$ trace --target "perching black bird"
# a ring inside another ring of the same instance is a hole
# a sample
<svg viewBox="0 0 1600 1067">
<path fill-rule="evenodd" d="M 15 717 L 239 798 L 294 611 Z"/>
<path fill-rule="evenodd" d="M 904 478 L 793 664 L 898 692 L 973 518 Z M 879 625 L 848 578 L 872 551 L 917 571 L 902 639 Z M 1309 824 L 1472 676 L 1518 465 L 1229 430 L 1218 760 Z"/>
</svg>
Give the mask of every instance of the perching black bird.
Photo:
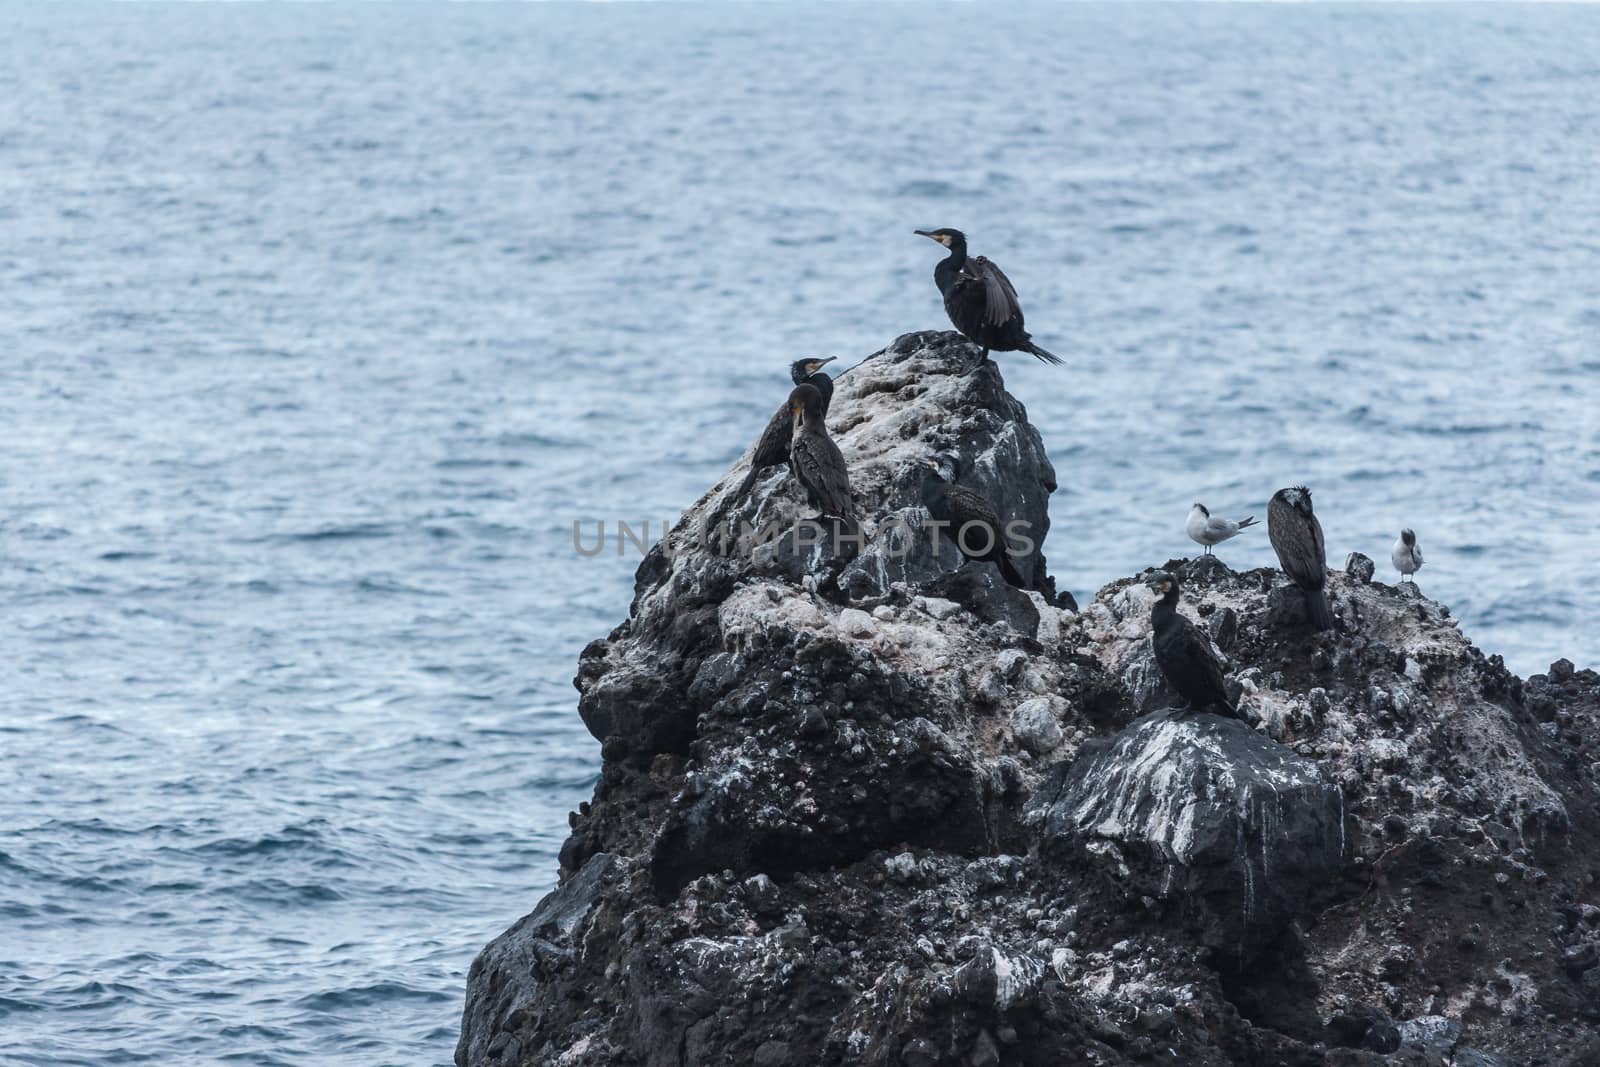
<svg viewBox="0 0 1600 1067">
<path fill-rule="evenodd" d="M 828 434 L 824 423 L 822 394 L 814 385 L 804 384 L 796 387 L 790 394 L 789 408 L 794 421 L 794 431 L 790 447 L 790 462 L 794 473 L 806 490 L 809 501 L 820 510 L 819 517 L 841 518 L 849 527 L 854 527 L 854 509 L 850 494 L 848 471 L 841 452 Z"/>
<path fill-rule="evenodd" d="M 770 468 L 789 463 L 794 421 L 790 403 L 786 402 L 772 417 L 758 440 L 752 456 L 750 468 L 738 487 L 727 499 L 724 509 L 735 505 L 744 498 L 756 480 Z M 826 416 L 833 392 L 833 379 L 820 369 L 837 357 L 800 359 L 791 364 L 791 378 L 796 386 L 810 384 L 820 393 L 822 416 Z"/>
<path fill-rule="evenodd" d="M 1331 630 L 1334 624 L 1324 591 L 1326 577 L 1324 536 L 1319 522 L 1313 512 L 1311 490 L 1301 486 L 1279 490 L 1270 501 L 1268 511 L 1268 534 L 1282 569 L 1304 593 L 1308 616 L 1317 630 Z"/>
<path fill-rule="evenodd" d="M 1155 661 L 1163 676 L 1192 709 L 1241 718 L 1226 691 L 1223 667 L 1210 640 L 1195 624 L 1178 612 L 1180 588 L 1176 577 L 1167 571 L 1157 571 L 1146 582 L 1159 598 L 1152 607 L 1153 643 Z"/>
<path fill-rule="evenodd" d="M 1062 364 L 1060 358 L 1036 345 L 1024 327 L 1024 318 L 1014 287 L 996 264 L 984 257 L 968 258 L 965 235 L 959 230 L 943 228 L 930 231 L 916 230 L 917 234 L 933 239 L 950 250 L 950 255 L 935 267 L 934 277 L 952 323 L 969 340 L 982 347 L 985 360 L 990 351 L 1026 351 L 1048 364 Z"/>
<path fill-rule="evenodd" d="M 1004 527 L 991 501 L 981 493 L 954 483 L 958 473 L 951 457 L 940 453 L 927 461 L 932 471 L 925 475 L 921 486 L 921 501 L 933 518 L 947 524 L 941 535 L 953 537 L 964 558 L 970 561 L 992 561 L 997 565 L 1004 580 L 1013 587 L 1025 590 L 1030 587 L 1016 569 L 1008 554 Z M 972 524 L 965 535 L 960 531 Z"/>
</svg>

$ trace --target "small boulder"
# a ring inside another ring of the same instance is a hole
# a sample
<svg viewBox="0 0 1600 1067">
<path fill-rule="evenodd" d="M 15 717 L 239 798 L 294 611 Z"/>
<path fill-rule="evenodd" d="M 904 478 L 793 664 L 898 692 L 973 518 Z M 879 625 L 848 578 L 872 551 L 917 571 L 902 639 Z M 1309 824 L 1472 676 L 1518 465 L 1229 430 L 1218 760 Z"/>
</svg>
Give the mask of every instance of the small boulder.
<svg viewBox="0 0 1600 1067">
<path fill-rule="evenodd" d="M 1345 572 L 1360 582 L 1371 582 L 1375 573 L 1375 563 L 1371 558 L 1360 552 L 1352 552 L 1346 557 Z"/>
<path fill-rule="evenodd" d="M 864 611 L 853 608 L 847 608 L 840 612 L 837 625 L 840 632 L 852 637 L 870 637 L 875 632 L 876 626 L 872 616 Z"/>
<path fill-rule="evenodd" d="M 1012 713 L 1011 724 L 1013 735 L 1024 748 L 1035 755 L 1041 755 L 1055 749 L 1062 743 L 1064 736 L 1058 721 L 1054 698 L 1042 696 L 1030 699 L 1019 705 Z"/>
</svg>

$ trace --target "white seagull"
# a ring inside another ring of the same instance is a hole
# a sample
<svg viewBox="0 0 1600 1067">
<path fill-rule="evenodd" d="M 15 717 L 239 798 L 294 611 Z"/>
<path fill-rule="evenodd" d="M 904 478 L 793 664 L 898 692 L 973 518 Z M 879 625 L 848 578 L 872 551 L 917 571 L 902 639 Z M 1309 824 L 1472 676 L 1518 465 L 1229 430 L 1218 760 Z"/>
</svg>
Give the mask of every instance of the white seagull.
<svg viewBox="0 0 1600 1067">
<path fill-rule="evenodd" d="M 1412 529 L 1402 529 L 1399 539 L 1394 544 L 1391 554 L 1392 564 L 1402 573 L 1402 581 L 1411 576 L 1423 565 L 1423 556 Z"/>
<path fill-rule="evenodd" d="M 1234 537 L 1243 529 L 1259 523 L 1252 515 L 1238 522 L 1212 516 L 1204 504 L 1196 502 L 1192 507 L 1187 520 L 1187 533 L 1190 538 L 1205 547 L 1205 554 L 1211 554 L 1211 547 Z"/>
</svg>

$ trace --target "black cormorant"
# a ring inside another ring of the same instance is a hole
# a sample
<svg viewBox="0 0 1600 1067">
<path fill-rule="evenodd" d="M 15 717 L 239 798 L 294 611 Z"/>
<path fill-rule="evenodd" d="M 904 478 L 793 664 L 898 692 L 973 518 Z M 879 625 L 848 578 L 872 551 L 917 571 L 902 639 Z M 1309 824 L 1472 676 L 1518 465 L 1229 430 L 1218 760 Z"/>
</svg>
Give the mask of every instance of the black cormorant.
<svg viewBox="0 0 1600 1067">
<path fill-rule="evenodd" d="M 936 266 L 934 276 L 948 315 L 958 331 L 983 349 L 984 359 L 992 351 L 1028 351 L 1046 364 L 1061 364 L 1063 360 L 1033 343 L 1024 326 L 1024 317 L 1014 288 L 998 266 L 983 256 L 968 258 L 964 233 L 957 230 L 943 228 L 930 231 L 916 230 L 917 234 L 931 238 L 950 250 L 950 255 Z"/>
<path fill-rule="evenodd" d="M 1415 572 L 1423 565 L 1423 558 L 1413 530 L 1407 528 L 1402 530 L 1399 538 L 1395 543 L 1391 552 L 1391 558 L 1395 568 L 1401 572 L 1403 582 L 1407 577 L 1414 576 Z"/>
<path fill-rule="evenodd" d="M 759 438 L 753 453 L 749 470 L 737 488 L 727 499 L 725 507 L 731 507 L 743 499 L 757 479 L 771 467 L 789 464 L 793 425 L 793 415 L 790 403 L 786 402 L 772 417 Z M 808 384 L 814 387 L 820 395 L 822 416 L 826 416 L 833 392 L 833 379 L 820 368 L 837 357 L 800 359 L 791 364 L 791 378 L 796 386 Z"/>
<path fill-rule="evenodd" d="M 1313 626 L 1319 630 L 1331 630 L 1334 624 L 1324 591 L 1326 577 L 1324 536 L 1319 520 L 1314 516 L 1310 489 L 1300 486 L 1280 490 L 1272 497 L 1268 510 L 1268 534 L 1282 569 L 1304 593 L 1308 615 Z"/>
<path fill-rule="evenodd" d="M 844 521 L 850 527 L 854 527 L 854 509 L 850 494 L 848 471 L 842 454 L 825 429 L 822 393 L 810 383 L 796 386 L 790 395 L 789 408 L 794 420 L 794 430 L 790 447 L 790 462 L 794 473 L 805 488 L 810 502 L 819 509 L 820 517 L 833 517 Z"/>
<path fill-rule="evenodd" d="M 1190 538 L 1205 547 L 1205 554 L 1212 555 L 1212 547 L 1232 538 L 1244 529 L 1260 524 L 1252 515 L 1238 521 L 1212 516 L 1204 504 L 1195 502 L 1187 518 L 1187 533 Z"/>
<path fill-rule="evenodd" d="M 1147 584 L 1159 595 L 1151 610 L 1154 658 L 1163 676 L 1192 709 L 1241 718 L 1226 691 L 1222 664 L 1210 640 L 1197 626 L 1178 611 L 1180 588 L 1176 577 L 1167 571 L 1158 571 L 1149 578 Z"/>
<path fill-rule="evenodd" d="M 953 483 L 957 475 L 954 460 L 940 454 L 928 460 L 931 472 L 925 475 L 921 487 L 921 501 L 933 518 L 947 524 L 946 534 L 952 537 L 964 558 L 970 561 L 992 561 L 997 565 L 1005 581 L 1015 588 L 1026 590 L 1029 586 L 1016 569 L 1006 550 L 1005 530 L 991 501 L 981 493 Z M 970 525 L 975 527 L 963 536 L 961 531 Z"/>
</svg>

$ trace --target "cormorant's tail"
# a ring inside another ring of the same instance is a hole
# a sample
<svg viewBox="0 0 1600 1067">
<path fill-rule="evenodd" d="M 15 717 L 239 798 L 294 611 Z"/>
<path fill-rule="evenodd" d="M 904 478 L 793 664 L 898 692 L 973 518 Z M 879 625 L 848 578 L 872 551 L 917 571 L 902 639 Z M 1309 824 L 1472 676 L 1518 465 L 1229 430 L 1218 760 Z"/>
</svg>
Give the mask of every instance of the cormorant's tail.
<svg viewBox="0 0 1600 1067">
<path fill-rule="evenodd" d="M 1022 577 L 1013 564 L 1009 556 L 1003 551 L 994 558 L 1005 581 L 1011 586 L 1025 591 L 1029 588 L 1028 584 Z"/>
<path fill-rule="evenodd" d="M 1024 349 L 1043 362 L 1052 365 L 1063 365 L 1064 360 L 1029 340 Z"/>
<path fill-rule="evenodd" d="M 1306 589 L 1305 594 L 1306 606 L 1310 620 L 1316 629 L 1324 631 L 1334 629 L 1333 618 L 1324 591 L 1320 589 Z"/>
<path fill-rule="evenodd" d="M 1241 530 L 1248 527 L 1259 524 L 1259 521 L 1253 516 L 1249 516 L 1239 522 L 1238 526 Z"/>
</svg>

